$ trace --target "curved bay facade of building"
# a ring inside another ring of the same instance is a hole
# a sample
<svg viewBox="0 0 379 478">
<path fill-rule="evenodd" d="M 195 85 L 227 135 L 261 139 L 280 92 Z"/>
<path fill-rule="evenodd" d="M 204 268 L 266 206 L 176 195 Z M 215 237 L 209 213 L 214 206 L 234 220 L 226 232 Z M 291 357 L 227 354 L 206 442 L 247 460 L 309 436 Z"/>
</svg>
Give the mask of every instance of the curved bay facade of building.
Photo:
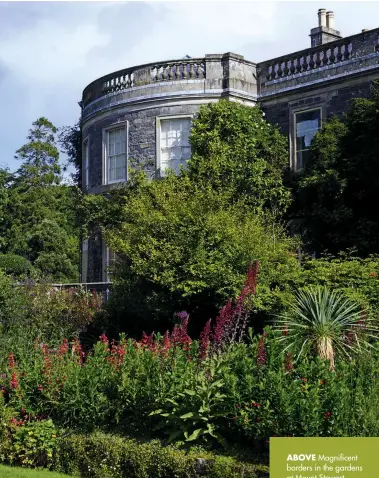
<svg viewBox="0 0 379 478">
<path fill-rule="evenodd" d="M 257 98 L 256 65 L 235 54 L 227 53 L 222 55 L 210 55 L 197 59 L 188 58 L 144 65 L 119 71 L 96 80 L 84 89 L 82 103 L 83 162 L 82 187 L 89 193 L 104 193 L 128 179 L 128 170 L 141 168 L 152 178 L 164 175 L 165 168 L 176 169 L 190 157 L 189 133 L 192 119 L 202 105 L 224 98 L 255 106 Z M 113 257 L 98 234 L 83 242 L 82 265 L 82 282 L 96 282 L 107 281 L 107 268 Z"/>
<path fill-rule="evenodd" d="M 267 121 L 278 125 L 289 140 L 289 164 L 293 170 L 301 169 L 306 160 L 311 140 L 326 119 L 335 114 L 341 114 L 347 110 L 350 98 L 369 96 L 371 82 L 379 76 L 379 29 L 365 30 L 358 34 L 343 38 L 338 30 L 334 30 L 334 14 L 321 8 L 318 13 L 319 25 L 311 30 L 311 48 L 256 64 L 237 54 L 207 55 L 203 58 L 187 58 L 144 65 L 115 72 L 96 80 L 84 89 L 82 100 L 83 166 L 82 188 L 89 193 L 104 193 L 128 179 L 128 169 L 141 168 L 152 178 L 163 176 L 166 168 L 176 169 L 190 157 L 189 132 L 192 119 L 202 104 L 218 101 L 222 98 L 254 106 L 258 103 L 265 112 Z M 112 260 L 112 255 L 98 233 L 82 243 L 82 282 L 105 282 L 109 279 L 107 269 Z"/>
</svg>

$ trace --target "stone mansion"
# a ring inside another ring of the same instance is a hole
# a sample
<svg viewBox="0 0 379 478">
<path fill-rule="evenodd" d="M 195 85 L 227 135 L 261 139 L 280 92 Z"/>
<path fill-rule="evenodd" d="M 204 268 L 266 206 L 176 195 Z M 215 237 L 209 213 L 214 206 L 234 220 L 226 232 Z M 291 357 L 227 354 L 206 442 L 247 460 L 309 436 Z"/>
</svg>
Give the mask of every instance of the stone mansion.
<svg viewBox="0 0 379 478">
<path fill-rule="evenodd" d="M 95 80 L 85 88 L 81 102 L 83 142 L 82 187 L 88 193 L 104 193 L 128 179 L 128 169 L 139 165 L 152 177 L 162 176 L 167 168 L 176 169 L 190 157 L 189 132 L 192 118 L 203 104 L 224 99 L 240 102 L 253 107 L 257 104 L 264 110 L 266 120 L 279 126 L 284 135 L 288 135 L 290 150 L 289 164 L 293 170 L 301 169 L 306 160 L 311 140 L 326 118 L 346 111 L 350 98 L 369 96 L 371 82 L 379 76 L 379 28 L 367 30 L 345 38 L 335 29 L 333 13 L 321 8 L 318 12 L 318 26 L 310 30 L 311 47 L 259 63 L 254 63 L 235 53 L 208 54 L 201 58 L 186 58 L 159 62 L 123 69 Z M 107 282 L 109 278 L 107 271 L 112 255 L 98 234 L 82 243 L 82 282 Z"/>
</svg>

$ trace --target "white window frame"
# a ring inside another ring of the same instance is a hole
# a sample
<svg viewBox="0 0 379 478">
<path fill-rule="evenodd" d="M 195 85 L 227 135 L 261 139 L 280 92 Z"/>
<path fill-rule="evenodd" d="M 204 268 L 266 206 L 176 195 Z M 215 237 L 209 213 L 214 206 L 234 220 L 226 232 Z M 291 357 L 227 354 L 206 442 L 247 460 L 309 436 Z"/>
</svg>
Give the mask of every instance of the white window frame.
<svg viewBox="0 0 379 478">
<path fill-rule="evenodd" d="M 90 148 L 89 150 L 90 139 L 90 135 L 86 136 L 82 143 L 82 189 L 84 190 L 89 188 L 89 156 Z"/>
<path fill-rule="evenodd" d="M 194 115 L 192 114 L 184 114 L 182 115 L 160 116 L 156 116 L 156 169 L 158 170 L 160 177 L 164 177 L 163 171 L 161 171 L 161 146 L 160 142 L 161 136 L 160 131 L 161 133 L 161 122 L 166 120 L 185 119 L 190 119 L 190 129 L 192 126 L 192 122 Z"/>
<path fill-rule="evenodd" d="M 105 243 L 103 243 L 102 255 L 103 273 L 103 281 L 106 282 L 111 282 L 110 277 L 109 269 L 111 264 L 111 261 L 115 261 L 117 257 Z"/>
<path fill-rule="evenodd" d="M 129 121 L 117 123 L 103 129 L 102 134 L 102 184 L 104 185 L 120 183 L 128 181 L 128 172 L 129 150 Z M 111 181 L 108 178 L 108 166 L 107 153 L 108 133 L 114 130 L 120 129 L 125 128 L 125 154 L 126 158 L 125 171 L 125 178 L 115 180 Z"/>
<path fill-rule="evenodd" d="M 292 160 L 292 168 L 295 172 L 303 169 L 298 167 L 297 162 L 297 153 L 300 151 L 307 151 L 309 148 L 306 150 L 299 150 L 298 152 L 297 145 L 297 136 L 296 132 L 297 126 L 297 115 L 313 111 L 320 110 L 320 126 L 318 130 L 319 131 L 321 130 L 323 122 L 323 106 L 313 106 L 315 107 L 300 110 L 292 111 L 293 123 L 293 138 L 292 145 L 293 143 L 292 151 L 293 149 Z"/>
<path fill-rule="evenodd" d="M 81 275 L 81 280 L 82 284 L 87 282 L 88 270 L 88 242 L 89 244 L 88 238 L 82 240 L 82 254 Z"/>
</svg>

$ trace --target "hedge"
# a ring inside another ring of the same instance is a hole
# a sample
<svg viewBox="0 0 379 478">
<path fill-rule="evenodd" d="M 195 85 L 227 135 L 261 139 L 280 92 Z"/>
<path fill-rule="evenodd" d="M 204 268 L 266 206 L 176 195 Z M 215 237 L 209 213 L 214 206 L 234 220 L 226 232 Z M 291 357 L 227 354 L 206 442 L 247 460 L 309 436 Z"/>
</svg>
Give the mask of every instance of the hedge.
<svg viewBox="0 0 379 478">
<path fill-rule="evenodd" d="M 56 450 L 51 468 L 57 471 L 76 476 L 100 478 L 195 478 L 201 476 L 212 478 L 231 478 L 244 477 L 255 478 L 268 476 L 268 467 L 247 462 L 242 462 L 233 457 L 218 455 L 197 448 L 193 448 L 187 451 L 171 445 L 165 446 L 158 440 L 143 442 L 114 435 L 105 434 L 98 432 L 90 435 L 71 435 L 58 439 Z"/>
</svg>

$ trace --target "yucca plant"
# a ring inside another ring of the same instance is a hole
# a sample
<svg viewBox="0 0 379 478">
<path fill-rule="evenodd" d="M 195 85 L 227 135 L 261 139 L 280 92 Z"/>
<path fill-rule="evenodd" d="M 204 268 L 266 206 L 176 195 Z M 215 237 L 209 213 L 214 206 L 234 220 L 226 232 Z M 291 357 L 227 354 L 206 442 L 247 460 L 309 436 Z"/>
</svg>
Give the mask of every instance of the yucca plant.
<svg viewBox="0 0 379 478">
<path fill-rule="evenodd" d="M 326 287 L 317 286 L 304 289 L 296 293 L 295 301 L 291 304 L 286 315 L 277 316 L 273 328 L 280 331 L 282 335 L 277 339 L 285 345 L 284 351 L 291 351 L 297 359 L 306 351 L 316 354 L 322 359 L 330 361 L 330 369 L 334 369 L 336 355 L 341 355 L 350 359 L 354 355 L 371 346 L 370 339 L 377 337 L 378 329 L 375 321 L 367 316 L 361 305 L 349 299 L 341 292 L 331 291 Z"/>
</svg>

